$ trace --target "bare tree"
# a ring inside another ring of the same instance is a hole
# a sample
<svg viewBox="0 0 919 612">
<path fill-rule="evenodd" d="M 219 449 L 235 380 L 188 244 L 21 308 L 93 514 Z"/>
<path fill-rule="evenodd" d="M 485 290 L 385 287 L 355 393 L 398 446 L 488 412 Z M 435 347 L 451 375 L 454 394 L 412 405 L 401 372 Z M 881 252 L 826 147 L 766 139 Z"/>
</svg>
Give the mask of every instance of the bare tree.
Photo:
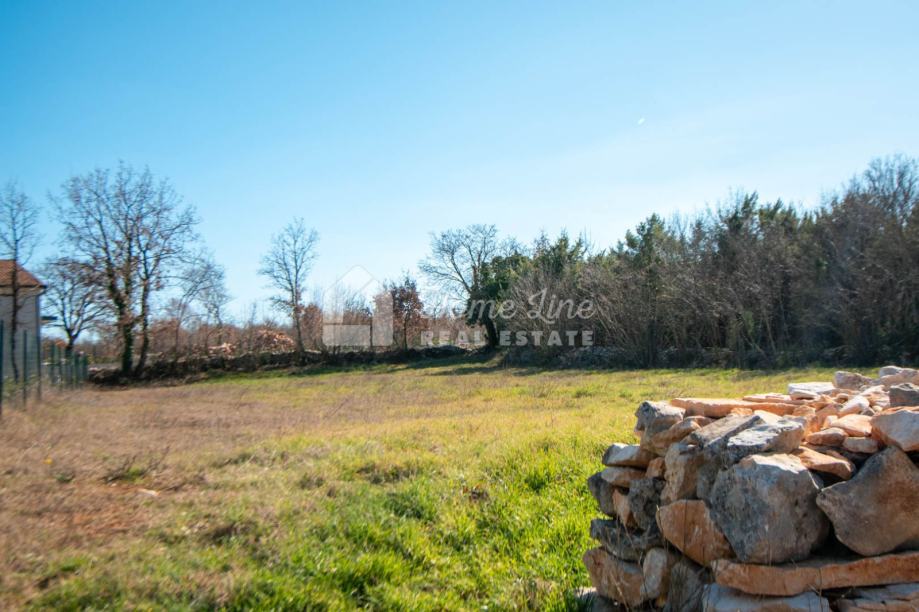
<svg viewBox="0 0 919 612">
<path fill-rule="evenodd" d="M 173 315 L 175 329 L 173 352 L 178 357 L 181 327 L 190 317 L 194 318 L 195 314 L 193 307 L 196 303 L 202 305 L 208 315 L 212 314 L 214 306 L 221 310 L 228 299 L 224 283 L 224 270 L 214 260 L 210 253 L 203 252 L 196 255 L 181 269 L 175 279 L 178 293 L 170 302 L 170 309 Z M 220 304 L 217 300 L 223 300 Z"/>
<path fill-rule="evenodd" d="M 205 337 L 205 344 L 209 342 L 211 328 L 216 328 L 218 334 L 217 343 L 223 344 L 223 330 L 226 318 L 225 308 L 232 298 L 226 287 L 225 274 L 224 268 L 219 265 L 214 265 L 211 270 L 209 282 L 204 285 L 198 299 L 204 310 L 208 326 L 208 333 Z"/>
<path fill-rule="evenodd" d="M 115 170 L 97 169 L 83 176 L 73 176 L 63 184 L 64 197 L 57 201 L 59 218 L 64 227 L 63 241 L 81 259 L 86 260 L 98 274 L 97 279 L 110 304 L 121 345 L 121 369 L 123 376 L 141 372 L 146 364 L 150 344 L 149 329 L 152 296 L 173 281 L 172 274 L 183 262 L 196 236 L 194 230 L 197 220 L 192 208 L 185 205 L 167 180 L 156 181 L 148 168 L 138 172 L 123 163 Z M 141 337 L 140 354 L 135 368 L 134 361 L 135 338 L 139 327 Z"/>
<path fill-rule="evenodd" d="M 304 292 L 306 288 L 306 280 L 316 256 L 316 249 L 319 238 L 316 230 L 307 228 L 302 218 L 295 218 L 280 233 L 273 236 L 270 250 L 263 258 L 259 274 L 268 278 L 271 287 L 280 293 L 272 297 L 272 305 L 277 309 L 289 315 L 293 326 L 298 360 L 302 363 L 305 349 L 303 340 L 302 317 L 304 310 Z"/>
<path fill-rule="evenodd" d="M 63 331 L 67 339 L 66 352 L 71 353 L 76 342 L 82 333 L 91 329 L 105 318 L 106 313 L 104 292 L 100 288 L 95 273 L 87 263 L 67 258 L 58 258 L 47 261 L 42 267 L 40 273 L 47 285 L 45 299 L 50 311 L 56 318 L 51 325 Z"/>
<path fill-rule="evenodd" d="M 14 381 L 19 381 L 16 344 L 20 312 L 22 308 L 22 287 L 20 281 L 20 271 L 31 258 L 39 239 L 36 227 L 38 220 L 38 209 L 26 194 L 19 189 L 16 183 L 11 180 L 0 193 L 0 245 L 3 257 L 12 261 L 10 268 L 10 290 L 11 306 L 10 327 L 7 331 L 10 339 L 10 356 Z"/>
<path fill-rule="evenodd" d="M 487 265 L 504 251 L 498 237 L 497 229 L 492 225 L 471 225 L 462 229 L 454 229 L 431 235 L 431 254 L 419 263 L 419 268 L 424 275 L 451 298 L 465 302 L 469 323 L 480 323 L 485 327 L 489 342 L 493 346 L 497 344 L 497 330 L 488 306 L 483 303 L 476 306 L 473 301 L 487 299 L 483 293 L 486 287 Z"/>
</svg>

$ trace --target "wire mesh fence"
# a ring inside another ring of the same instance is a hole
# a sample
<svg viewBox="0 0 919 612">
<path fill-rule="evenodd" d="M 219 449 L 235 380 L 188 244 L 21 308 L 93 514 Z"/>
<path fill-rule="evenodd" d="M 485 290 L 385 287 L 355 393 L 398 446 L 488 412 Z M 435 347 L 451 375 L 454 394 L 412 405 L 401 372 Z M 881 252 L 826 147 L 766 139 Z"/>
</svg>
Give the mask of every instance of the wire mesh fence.
<svg viewBox="0 0 919 612">
<path fill-rule="evenodd" d="M 74 389 L 84 384 L 89 375 L 89 359 L 84 353 L 67 350 L 53 342 L 42 344 L 40 330 L 18 330 L 14 335 L 0 320 L 0 416 L 5 408 L 12 406 L 27 407 L 30 403 L 41 402 L 43 393 Z"/>
</svg>

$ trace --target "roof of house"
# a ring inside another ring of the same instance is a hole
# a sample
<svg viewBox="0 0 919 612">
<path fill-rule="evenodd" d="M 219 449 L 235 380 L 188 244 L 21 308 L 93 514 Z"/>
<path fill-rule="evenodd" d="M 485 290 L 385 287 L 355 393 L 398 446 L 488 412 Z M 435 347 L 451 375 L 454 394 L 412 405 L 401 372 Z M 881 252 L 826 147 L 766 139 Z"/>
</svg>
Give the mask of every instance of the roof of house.
<svg viewBox="0 0 919 612">
<path fill-rule="evenodd" d="M 43 288 L 44 284 L 30 272 L 21 266 L 16 266 L 18 284 L 24 288 Z M 8 287 L 12 286 L 12 275 L 14 268 L 14 260 L 0 260 L 0 287 Z"/>
</svg>

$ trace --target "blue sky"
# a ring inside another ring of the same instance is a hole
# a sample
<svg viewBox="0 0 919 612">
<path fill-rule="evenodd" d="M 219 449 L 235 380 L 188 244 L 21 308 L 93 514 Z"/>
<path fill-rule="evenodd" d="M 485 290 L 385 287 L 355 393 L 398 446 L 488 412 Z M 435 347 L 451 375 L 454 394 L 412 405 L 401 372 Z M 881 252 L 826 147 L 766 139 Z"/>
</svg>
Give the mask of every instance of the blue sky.
<svg viewBox="0 0 919 612">
<path fill-rule="evenodd" d="M 271 235 L 295 215 L 303 216 L 322 236 L 313 282 L 322 287 L 357 264 L 383 279 L 413 269 L 426 250 L 429 232 L 479 222 L 496 224 L 503 233 L 529 241 L 540 231 L 586 233 L 598 248 L 609 246 L 649 213 L 693 212 L 740 188 L 811 205 L 877 156 L 894 153 L 919 154 L 919 82 L 917 78 L 919 4 L 834 2 L 744 3 L 328 2 L 36 2 L 1 0 L 0 17 L 0 181 L 14 179 L 40 202 L 69 175 L 123 160 L 169 178 L 202 217 L 201 235 L 226 269 L 236 311 L 267 294 L 255 270 Z M 41 255 L 54 253 L 55 224 L 48 220 Z"/>
</svg>

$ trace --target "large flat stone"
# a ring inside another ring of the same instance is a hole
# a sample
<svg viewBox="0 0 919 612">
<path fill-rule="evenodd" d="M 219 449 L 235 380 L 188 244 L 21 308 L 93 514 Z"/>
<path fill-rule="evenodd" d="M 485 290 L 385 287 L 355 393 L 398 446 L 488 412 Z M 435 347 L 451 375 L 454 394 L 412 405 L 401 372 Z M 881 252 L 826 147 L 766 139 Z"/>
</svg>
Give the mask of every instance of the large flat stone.
<svg viewBox="0 0 919 612">
<path fill-rule="evenodd" d="M 884 412 L 872 418 L 873 435 L 886 444 L 895 446 L 904 451 L 910 452 L 919 450 L 919 409 L 901 409 L 896 411 Z"/>
<path fill-rule="evenodd" d="M 868 415 L 858 414 L 850 414 L 841 417 L 833 422 L 833 427 L 843 430 L 848 436 L 857 437 L 867 437 L 871 435 L 872 429 L 871 421 L 872 417 Z"/>
<path fill-rule="evenodd" d="M 619 559 L 602 548 L 589 549 L 584 555 L 583 561 L 588 572 L 592 585 L 601 596 L 614 600 L 631 607 L 638 607 L 648 599 L 645 589 L 643 588 L 644 578 L 641 567 L 637 564 Z"/>
<path fill-rule="evenodd" d="M 766 423 L 765 419 L 758 415 L 732 415 L 716 420 L 687 436 L 682 442 L 704 447 L 714 444 L 726 443 L 727 439 L 746 429 Z"/>
<path fill-rule="evenodd" d="M 835 588 L 880 585 L 913 582 L 919 579 L 919 550 L 871 557 L 855 557 L 847 559 L 813 558 L 796 563 L 780 564 L 748 564 L 722 559 L 714 563 L 715 580 L 719 584 L 751 594 L 775 596 L 787 596 L 812 591 L 819 591 Z"/>
<path fill-rule="evenodd" d="M 742 398 L 745 401 L 757 403 L 768 403 L 794 405 L 806 405 L 806 400 L 795 400 L 790 397 L 790 395 L 777 393 L 765 393 L 761 394 L 757 394 L 747 395 Z"/>
<path fill-rule="evenodd" d="M 787 393 L 794 399 L 815 399 L 825 394 L 831 393 L 835 388 L 834 383 L 828 382 L 801 382 L 797 383 L 789 383 Z"/>
<path fill-rule="evenodd" d="M 767 402 L 759 403 L 735 399 L 713 398 L 689 398 L 675 398 L 670 402 L 675 406 L 685 409 L 687 416 L 701 416 L 718 419 L 733 414 L 750 415 L 755 410 L 767 405 L 775 406 Z"/>
<path fill-rule="evenodd" d="M 866 454 L 872 454 L 877 453 L 880 449 L 880 445 L 877 439 L 871 438 L 867 438 L 848 437 L 844 441 L 842 446 L 843 450 L 853 453 Z"/>
<path fill-rule="evenodd" d="M 811 592 L 789 597 L 768 597 L 754 596 L 717 584 L 708 586 L 703 597 L 702 608 L 703 612 L 830 612 L 831 608 L 828 600 Z"/>
<path fill-rule="evenodd" d="M 919 582 L 914 582 L 875 588 L 858 588 L 846 599 L 842 599 L 837 602 L 839 612 L 914 612 L 919 610 Z"/>
<path fill-rule="evenodd" d="M 618 558 L 628 561 L 639 562 L 648 550 L 663 546 L 664 541 L 660 532 L 657 528 L 642 531 L 625 528 L 622 524 L 615 520 L 603 519 L 592 519 L 590 526 L 590 536 L 601 544 L 603 548 Z"/>
<path fill-rule="evenodd" d="M 712 518 L 705 502 L 698 500 L 680 500 L 659 509 L 657 520 L 663 537 L 694 562 L 706 567 L 717 559 L 734 557 L 733 552 L 727 540 Z"/>
<path fill-rule="evenodd" d="M 603 465 L 610 467 L 618 466 L 623 467 L 628 467 L 645 468 L 648 464 L 655 456 L 654 454 L 644 450 L 637 444 L 630 445 L 618 443 L 614 443 L 605 451 L 602 460 Z"/>
<path fill-rule="evenodd" d="M 705 446 L 706 457 L 713 456 L 717 452 L 723 466 L 731 465 L 750 455 L 769 452 L 788 453 L 798 448 L 804 435 L 804 429 L 800 422 L 788 419 L 781 419 L 772 423 L 764 423 L 744 430 L 728 438 L 723 448 L 719 448 L 715 445 Z"/>
<path fill-rule="evenodd" d="M 842 445 L 847 437 L 846 432 L 839 428 L 833 427 L 829 427 L 807 435 L 805 439 L 807 443 L 815 445 L 826 446 L 832 446 L 837 447 Z"/>
<path fill-rule="evenodd" d="M 804 466 L 813 471 L 823 473 L 830 474 L 842 480 L 849 480 L 855 472 L 855 467 L 853 463 L 840 455 L 834 456 L 807 448 L 801 447 L 792 453 L 800 460 Z"/>
<path fill-rule="evenodd" d="M 855 477 L 848 481 L 824 488 L 817 497 L 817 503 L 833 524 L 836 536 L 844 545 L 861 555 L 878 555 L 898 549 L 919 547 L 919 471 L 906 454 L 894 447 L 890 447 L 866 460 Z"/>
<path fill-rule="evenodd" d="M 806 558 L 822 543 L 828 532 L 828 521 L 814 501 L 823 483 L 795 457 L 787 454 L 752 455 L 719 474 L 709 497 L 710 506 L 714 519 L 740 560 L 753 563 L 779 563 Z"/>
</svg>

